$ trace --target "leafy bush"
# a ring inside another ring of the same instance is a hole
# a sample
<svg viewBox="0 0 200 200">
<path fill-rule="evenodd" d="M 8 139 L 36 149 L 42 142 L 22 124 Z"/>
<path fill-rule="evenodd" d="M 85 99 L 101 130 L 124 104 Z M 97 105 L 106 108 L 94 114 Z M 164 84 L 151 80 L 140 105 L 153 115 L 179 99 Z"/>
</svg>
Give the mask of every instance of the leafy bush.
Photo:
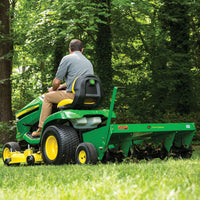
<svg viewBox="0 0 200 200">
<path fill-rule="evenodd" d="M 6 142 L 13 141 L 15 140 L 16 128 L 16 126 L 15 121 L 11 121 L 13 122 L 7 123 L 0 122 L 0 144 L 5 144 Z"/>
</svg>

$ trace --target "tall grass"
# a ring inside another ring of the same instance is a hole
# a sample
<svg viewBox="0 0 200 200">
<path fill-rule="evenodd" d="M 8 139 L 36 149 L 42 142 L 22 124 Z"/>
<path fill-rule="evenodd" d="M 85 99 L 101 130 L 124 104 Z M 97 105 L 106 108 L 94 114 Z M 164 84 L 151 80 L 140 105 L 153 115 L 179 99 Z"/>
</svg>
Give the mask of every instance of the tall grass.
<svg viewBox="0 0 200 200">
<path fill-rule="evenodd" d="M 134 163 L 86 165 L 85 166 L 75 165 L 49 166 L 43 165 L 12 167 L 8 167 L 4 166 L 2 160 L 0 164 L 0 199 L 71 199 L 79 199 L 83 200 L 87 199 L 96 200 L 113 199 L 111 200 L 140 199 L 144 200 L 149 199 L 153 199 L 165 200 L 169 199 L 192 200 L 200 199 L 200 149 L 198 148 L 193 154 L 192 158 L 188 160 L 178 160 L 170 159 L 166 161 L 162 161 L 158 159 L 149 162 L 141 161 L 138 163 Z"/>
</svg>

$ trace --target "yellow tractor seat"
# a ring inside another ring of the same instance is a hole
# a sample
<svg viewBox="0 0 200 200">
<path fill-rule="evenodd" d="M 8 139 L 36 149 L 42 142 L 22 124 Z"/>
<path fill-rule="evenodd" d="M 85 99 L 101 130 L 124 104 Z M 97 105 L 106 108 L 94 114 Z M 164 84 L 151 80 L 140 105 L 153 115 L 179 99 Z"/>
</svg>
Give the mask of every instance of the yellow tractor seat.
<svg viewBox="0 0 200 200">
<path fill-rule="evenodd" d="M 60 101 L 57 106 L 57 108 L 70 104 L 72 104 L 73 100 L 74 99 L 65 99 L 61 101 Z"/>
<path fill-rule="evenodd" d="M 70 99 L 65 99 L 59 102 L 57 106 L 57 107 L 59 110 L 70 109 L 91 109 L 97 107 L 100 103 L 102 99 L 103 95 L 102 94 L 102 89 L 101 82 L 99 78 L 93 75 L 83 75 L 76 78 L 73 83 L 72 90 L 72 91 L 75 95 L 74 100 Z"/>
</svg>

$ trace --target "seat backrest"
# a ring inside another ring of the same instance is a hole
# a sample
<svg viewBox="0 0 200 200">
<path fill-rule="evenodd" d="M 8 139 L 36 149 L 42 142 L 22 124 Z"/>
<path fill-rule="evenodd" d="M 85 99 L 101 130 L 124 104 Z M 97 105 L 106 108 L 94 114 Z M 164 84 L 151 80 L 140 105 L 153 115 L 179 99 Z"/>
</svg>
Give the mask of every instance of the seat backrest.
<svg viewBox="0 0 200 200">
<path fill-rule="evenodd" d="M 74 99 L 70 107 L 72 108 L 81 109 L 91 109 L 97 107 L 100 103 L 102 99 L 103 95 L 102 89 L 101 82 L 99 78 L 93 75 L 81 75 L 83 76 L 79 76 L 74 82 L 72 90 L 75 95 Z"/>
</svg>

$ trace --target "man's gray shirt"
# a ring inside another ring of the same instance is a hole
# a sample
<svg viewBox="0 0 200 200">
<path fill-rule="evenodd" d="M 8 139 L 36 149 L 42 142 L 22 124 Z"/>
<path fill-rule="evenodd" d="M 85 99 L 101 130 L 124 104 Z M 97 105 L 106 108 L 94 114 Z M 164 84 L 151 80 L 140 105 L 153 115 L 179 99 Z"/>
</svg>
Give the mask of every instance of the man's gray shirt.
<svg viewBox="0 0 200 200">
<path fill-rule="evenodd" d="M 67 86 L 67 91 L 70 92 L 72 91 L 72 85 L 75 78 L 81 75 L 88 74 L 94 74 L 93 67 L 93 66 L 89 60 L 79 51 L 76 51 L 72 53 L 63 57 L 59 65 L 55 78 L 60 80 L 62 81 L 65 77 L 65 79 Z"/>
</svg>

